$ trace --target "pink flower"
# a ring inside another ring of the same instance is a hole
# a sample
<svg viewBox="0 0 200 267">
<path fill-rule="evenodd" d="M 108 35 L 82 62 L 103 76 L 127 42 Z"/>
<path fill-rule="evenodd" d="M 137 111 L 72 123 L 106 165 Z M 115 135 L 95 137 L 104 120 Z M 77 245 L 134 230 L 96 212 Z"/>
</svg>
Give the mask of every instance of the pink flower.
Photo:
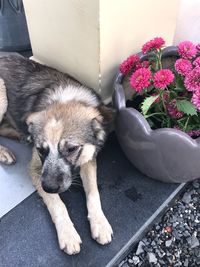
<svg viewBox="0 0 200 267">
<path fill-rule="evenodd" d="M 185 78 L 184 83 L 185 86 L 188 91 L 193 91 L 200 90 L 200 67 L 196 67 L 188 73 Z"/>
<path fill-rule="evenodd" d="M 183 117 L 184 113 L 179 111 L 178 110 L 176 106 L 176 99 L 174 99 L 167 105 L 167 109 L 168 113 L 172 118 L 179 119 Z"/>
<path fill-rule="evenodd" d="M 196 47 L 197 51 L 200 52 L 200 44 L 197 44 Z"/>
<path fill-rule="evenodd" d="M 159 103 L 160 101 L 160 97 L 156 98 L 158 99 L 155 99 L 154 103 Z M 157 96 L 159 94 L 153 93 L 152 92 L 151 96 Z"/>
<path fill-rule="evenodd" d="M 163 98 L 166 103 L 169 99 L 169 95 L 166 91 L 166 93 L 163 93 Z M 157 103 L 159 103 L 161 99 L 160 98 L 159 96 L 154 102 Z M 153 93 L 152 92 L 151 96 L 156 96 L 159 94 Z"/>
<path fill-rule="evenodd" d="M 136 64 L 135 68 L 138 69 L 144 67 L 144 68 L 148 68 L 150 66 L 150 62 L 146 60 L 147 61 L 143 61 Z"/>
<path fill-rule="evenodd" d="M 196 55 L 197 51 L 196 47 L 195 46 L 192 42 L 188 41 L 184 41 L 180 43 L 179 42 L 178 48 L 178 52 L 181 57 L 185 59 L 190 59 L 194 57 Z"/>
<path fill-rule="evenodd" d="M 130 83 L 132 87 L 135 91 L 140 92 L 144 89 L 148 87 L 150 84 L 150 80 L 152 76 L 150 70 L 146 68 L 140 68 L 134 72 L 130 78 Z"/>
<path fill-rule="evenodd" d="M 192 97 L 191 101 L 196 107 L 199 112 L 200 110 L 200 91 L 198 90 L 194 92 Z"/>
<path fill-rule="evenodd" d="M 157 71 L 154 76 L 154 84 L 155 88 L 164 89 L 170 84 L 172 83 L 174 79 L 174 75 L 171 70 L 167 69 L 162 69 L 158 71 Z"/>
<path fill-rule="evenodd" d="M 129 72 L 134 65 L 135 64 L 138 62 L 139 62 L 140 58 L 136 55 L 133 55 L 129 56 L 126 60 L 122 62 L 119 68 L 121 73 L 125 75 Z"/>
<path fill-rule="evenodd" d="M 195 66 L 198 67 L 196 66 L 200 67 L 200 57 L 197 57 L 193 62 L 194 66 Z"/>
<path fill-rule="evenodd" d="M 181 59 L 176 60 L 175 64 L 175 68 L 178 73 L 183 76 L 185 76 L 190 70 L 191 72 L 192 66 L 192 65 L 190 61 L 189 60 L 180 58 Z"/>
<path fill-rule="evenodd" d="M 200 129 L 196 130 L 192 130 L 187 132 L 187 134 L 191 137 L 199 137 L 200 135 Z"/>
<path fill-rule="evenodd" d="M 145 54 L 153 50 L 160 49 L 165 43 L 166 42 L 162 39 L 164 38 L 158 37 L 155 38 L 147 42 L 142 46 L 142 50 L 143 54 Z"/>
</svg>

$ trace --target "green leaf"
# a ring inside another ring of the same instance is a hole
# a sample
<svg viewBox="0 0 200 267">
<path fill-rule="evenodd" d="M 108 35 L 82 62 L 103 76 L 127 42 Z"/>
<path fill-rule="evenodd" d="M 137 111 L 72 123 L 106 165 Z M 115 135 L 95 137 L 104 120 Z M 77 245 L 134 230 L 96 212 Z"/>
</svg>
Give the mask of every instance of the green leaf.
<svg viewBox="0 0 200 267">
<path fill-rule="evenodd" d="M 151 106 L 159 96 L 160 95 L 155 95 L 157 96 L 152 96 L 145 98 L 145 100 L 143 102 L 141 107 L 143 115 L 146 115 Z"/>
<path fill-rule="evenodd" d="M 177 100 L 177 101 L 176 105 L 178 110 L 188 115 L 194 116 L 192 115 L 197 115 L 197 110 L 195 106 L 190 101 L 184 100 Z"/>
<path fill-rule="evenodd" d="M 185 91 L 184 81 L 182 77 L 179 75 L 177 76 L 176 77 L 176 86 L 175 90 L 179 91 L 180 92 Z"/>
</svg>

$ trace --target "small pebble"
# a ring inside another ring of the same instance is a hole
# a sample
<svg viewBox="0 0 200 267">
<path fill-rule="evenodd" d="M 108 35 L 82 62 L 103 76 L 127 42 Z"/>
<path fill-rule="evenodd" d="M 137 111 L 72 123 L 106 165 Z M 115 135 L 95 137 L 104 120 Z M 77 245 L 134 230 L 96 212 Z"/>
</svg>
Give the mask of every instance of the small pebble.
<svg viewBox="0 0 200 267">
<path fill-rule="evenodd" d="M 170 247 L 172 243 L 173 239 L 169 239 L 171 240 L 166 240 L 165 242 L 165 246 L 168 247 Z"/>
<path fill-rule="evenodd" d="M 187 192 L 186 192 L 183 197 L 182 200 L 184 203 L 189 204 L 191 201 L 191 194 Z"/>
<path fill-rule="evenodd" d="M 157 263 L 157 259 L 154 253 L 150 252 L 147 254 L 147 256 L 149 263 Z"/>
<path fill-rule="evenodd" d="M 133 256 L 132 259 L 134 264 L 137 265 L 140 261 L 139 257 L 137 256 Z"/>
<path fill-rule="evenodd" d="M 140 241 L 138 245 L 137 252 L 136 250 L 136 255 L 139 255 L 144 252 L 144 248 L 143 250 L 144 245 L 145 245 L 143 241 Z"/>
<path fill-rule="evenodd" d="M 195 247 L 199 246 L 199 241 L 195 234 L 191 235 L 193 236 L 187 238 L 187 241 L 191 248 L 195 248 Z"/>
<path fill-rule="evenodd" d="M 175 199 L 173 206 L 169 207 L 161 219 L 148 231 L 146 235 L 138 244 L 124 261 L 120 267 L 187 267 L 200 267 L 200 179 L 187 185 L 183 194 Z"/>
</svg>

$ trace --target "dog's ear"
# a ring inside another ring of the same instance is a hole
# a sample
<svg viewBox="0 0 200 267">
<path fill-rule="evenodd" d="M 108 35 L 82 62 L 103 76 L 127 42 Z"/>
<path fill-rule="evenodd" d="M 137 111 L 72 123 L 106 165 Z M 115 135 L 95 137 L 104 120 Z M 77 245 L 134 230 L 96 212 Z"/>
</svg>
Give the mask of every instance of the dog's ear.
<svg viewBox="0 0 200 267">
<path fill-rule="evenodd" d="M 33 132 L 34 126 L 35 125 L 37 124 L 38 125 L 41 123 L 44 118 L 44 115 L 42 111 L 40 112 L 36 112 L 32 113 L 29 115 L 28 116 L 26 120 L 26 123 L 28 127 L 28 130 L 30 134 Z"/>
<path fill-rule="evenodd" d="M 94 135 L 96 138 L 98 142 L 96 143 L 100 143 L 104 141 L 106 137 L 106 133 L 102 123 L 103 119 L 103 117 L 99 116 L 98 117 L 93 119 L 92 122 L 92 127 L 94 134 Z"/>
<path fill-rule="evenodd" d="M 105 140 L 106 136 L 113 128 L 114 121 L 115 119 L 115 115 L 116 113 L 114 109 L 104 106 L 106 105 L 102 105 L 98 107 L 99 115 L 95 118 L 92 121 L 92 126 L 94 133 L 96 137 L 99 142 L 103 142 Z"/>
<path fill-rule="evenodd" d="M 98 109 L 100 113 L 103 118 L 103 122 L 102 120 L 103 125 L 107 126 L 108 125 L 113 123 L 115 119 L 116 115 L 116 113 L 115 109 L 114 109 L 110 107 L 108 107 L 104 105 L 100 105 L 98 108 Z"/>
</svg>

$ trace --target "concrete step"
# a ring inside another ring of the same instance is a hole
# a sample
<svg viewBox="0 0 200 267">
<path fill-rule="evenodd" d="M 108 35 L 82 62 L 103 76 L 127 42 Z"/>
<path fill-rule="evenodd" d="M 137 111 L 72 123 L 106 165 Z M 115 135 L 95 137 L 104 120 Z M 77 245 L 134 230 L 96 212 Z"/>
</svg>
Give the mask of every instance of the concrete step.
<svg viewBox="0 0 200 267">
<path fill-rule="evenodd" d="M 141 236 L 174 197 L 182 188 L 185 185 L 166 184 L 156 181 L 145 176 L 136 170 L 129 162 L 124 155 L 117 141 L 115 134 L 111 133 L 104 149 L 100 154 L 98 158 L 98 181 L 103 210 L 113 228 L 114 234 L 113 240 L 111 244 L 104 246 L 99 245 L 91 238 L 86 208 L 84 192 L 82 187 L 74 187 L 69 191 L 60 195 L 68 208 L 69 213 L 75 226 L 81 237 L 83 242 L 80 254 L 73 256 L 68 256 L 64 252 L 60 251 L 57 240 L 56 231 L 44 204 L 37 194 L 35 193 L 26 198 L 12 210 L 1 218 L 0 225 L 0 266 L 5 267 L 35 267 L 39 266 L 58 267 L 70 267 L 74 266 L 81 267 L 97 267 L 114 266 L 135 241 Z M 16 147 L 17 158 L 21 163 L 20 168 L 24 168 L 25 172 L 20 172 L 20 176 L 26 173 L 27 163 L 22 160 L 24 148 L 20 143 L 20 148 Z M 8 179 L 19 171 L 18 167 L 12 166 L 12 171 L 7 171 Z M 5 169 L 5 166 L 0 166 L 0 180 Z M 5 205 L 6 201 L 6 197 L 0 205 Z M 9 141 L 4 139 L 4 143 L 12 144 Z M 8 199 L 10 193 L 7 187 L 7 193 Z"/>
</svg>

